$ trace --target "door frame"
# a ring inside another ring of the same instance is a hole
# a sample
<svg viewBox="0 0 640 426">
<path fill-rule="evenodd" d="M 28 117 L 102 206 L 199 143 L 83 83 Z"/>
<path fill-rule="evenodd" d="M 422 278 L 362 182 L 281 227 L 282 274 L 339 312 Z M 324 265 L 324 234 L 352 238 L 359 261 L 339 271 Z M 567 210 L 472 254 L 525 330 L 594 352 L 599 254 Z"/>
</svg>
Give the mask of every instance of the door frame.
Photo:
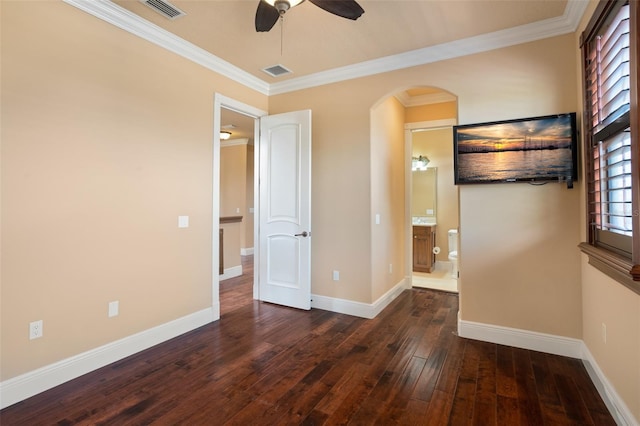
<svg viewBox="0 0 640 426">
<path fill-rule="evenodd" d="M 405 254 L 406 252 L 405 261 L 406 281 L 408 288 L 411 288 L 413 281 L 413 262 L 412 213 L 412 174 L 411 165 L 413 141 L 413 132 L 417 131 L 430 130 L 451 127 L 457 125 L 457 119 L 444 119 L 438 120 L 408 123 L 404 124 L 405 154 Z"/>
<path fill-rule="evenodd" d="M 219 256 L 213 256 L 219 249 L 220 194 L 220 153 L 221 109 L 224 108 L 254 118 L 254 189 L 254 234 L 254 264 L 259 264 L 259 225 L 255 218 L 259 216 L 259 173 L 259 151 L 260 118 L 269 114 L 265 111 L 215 92 L 214 96 L 213 127 L 213 146 L 212 155 L 213 167 L 212 178 L 213 182 L 212 195 L 213 202 L 212 210 L 212 305 L 214 313 L 214 320 L 220 320 L 220 300 L 219 291 L 220 287 L 219 270 Z M 253 298 L 259 300 L 258 273 L 254 272 L 253 285 Z"/>
</svg>

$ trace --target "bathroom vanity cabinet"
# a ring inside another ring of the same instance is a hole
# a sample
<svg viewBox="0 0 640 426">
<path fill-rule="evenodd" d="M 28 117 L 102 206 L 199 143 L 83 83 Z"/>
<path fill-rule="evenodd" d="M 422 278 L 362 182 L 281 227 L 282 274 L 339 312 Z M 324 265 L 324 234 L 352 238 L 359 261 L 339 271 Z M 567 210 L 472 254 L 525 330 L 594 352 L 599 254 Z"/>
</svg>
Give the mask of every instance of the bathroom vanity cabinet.
<svg viewBox="0 0 640 426">
<path fill-rule="evenodd" d="M 432 250 L 435 246 L 435 239 L 436 225 L 421 225 L 423 226 L 413 225 L 413 271 L 418 272 L 433 272 L 435 265 L 435 255 Z"/>
</svg>

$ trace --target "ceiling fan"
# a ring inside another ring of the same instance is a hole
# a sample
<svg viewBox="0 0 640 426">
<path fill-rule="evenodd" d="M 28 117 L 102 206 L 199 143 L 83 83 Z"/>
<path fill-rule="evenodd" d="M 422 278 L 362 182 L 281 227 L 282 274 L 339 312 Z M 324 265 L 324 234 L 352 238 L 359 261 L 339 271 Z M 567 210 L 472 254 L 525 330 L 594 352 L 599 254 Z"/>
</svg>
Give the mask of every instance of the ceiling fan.
<svg viewBox="0 0 640 426">
<path fill-rule="evenodd" d="M 256 13 L 255 20 L 256 31 L 261 32 L 268 32 L 275 24 L 279 18 L 283 17 L 287 10 L 303 2 L 305 0 L 260 0 Z M 354 0 L 308 0 L 312 3 L 328 12 L 341 17 L 353 20 L 358 19 L 364 12 L 361 6 Z"/>
</svg>

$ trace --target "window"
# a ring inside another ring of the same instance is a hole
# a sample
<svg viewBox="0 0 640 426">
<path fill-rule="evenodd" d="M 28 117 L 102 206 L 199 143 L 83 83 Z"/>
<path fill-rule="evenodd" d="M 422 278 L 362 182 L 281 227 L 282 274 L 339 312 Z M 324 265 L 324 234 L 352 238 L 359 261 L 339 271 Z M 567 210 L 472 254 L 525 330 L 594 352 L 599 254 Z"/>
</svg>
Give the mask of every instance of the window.
<svg viewBox="0 0 640 426">
<path fill-rule="evenodd" d="M 602 0 L 581 38 L 583 64 L 584 110 L 584 135 L 588 223 L 588 242 L 581 244 L 581 248 L 588 254 L 591 264 L 636 291 L 640 294 L 640 223 L 638 209 L 640 182 L 636 169 L 640 166 L 638 158 L 638 112 L 637 92 L 638 72 L 637 68 L 638 36 L 637 22 L 638 10 L 637 2 L 625 0 Z"/>
</svg>

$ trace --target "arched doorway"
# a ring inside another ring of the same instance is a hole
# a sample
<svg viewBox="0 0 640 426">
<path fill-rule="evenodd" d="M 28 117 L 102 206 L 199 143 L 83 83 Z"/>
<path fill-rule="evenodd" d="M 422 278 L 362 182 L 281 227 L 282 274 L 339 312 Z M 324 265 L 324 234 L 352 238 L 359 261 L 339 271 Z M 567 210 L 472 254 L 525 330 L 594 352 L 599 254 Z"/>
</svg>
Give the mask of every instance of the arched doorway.
<svg viewBox="0 0 640 426">
<path fill-rule="evenodd" d="M 401 104 L 404 134 L 405 176 L 405 267 L 407 282 L 413 286 L 458 292 L 456 262 L 449 259 L 450 245 L 450 230 L 459 230 L 458 191 L 454 184 L 453 170 L 452 128 L 457 122 L 457 96 L 439 88 L 423 86 L 399 90 L 384 99 L 394 98 Z M 414 229 L 430 234 L 430 241 L 424 243 L 420 233 L 417 237 L 420 241 L 417 247 L 429 246 L 419 254 L 414 248 L 415 236 Z M 428 256 L 431 263 L 428 268 L 415 267 L 417 256 Z M 423 163 L 419 167 L 416 160 L 421 160 Z M 385 101 L 381 100 L 377 105 Z M 424 163 L 427 158 L 428 164 Z"/>
</svg>

